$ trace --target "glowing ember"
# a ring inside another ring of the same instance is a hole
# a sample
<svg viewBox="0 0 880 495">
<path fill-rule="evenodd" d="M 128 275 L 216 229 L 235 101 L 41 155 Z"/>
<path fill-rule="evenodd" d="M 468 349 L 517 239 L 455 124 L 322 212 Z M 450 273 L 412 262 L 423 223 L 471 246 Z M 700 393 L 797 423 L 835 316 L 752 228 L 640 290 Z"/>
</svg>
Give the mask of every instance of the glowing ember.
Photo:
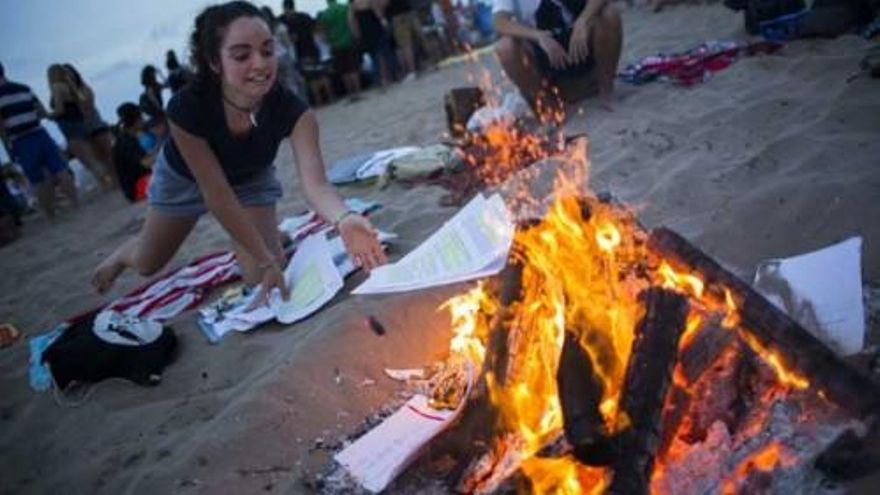
<svg viewBox="0 0 880 495">
<path fill-rule="evenodd" d="M 774 441 L 764 447 L 739 463 L 730 479 L 725 480 L 722 486 L 722 493 L 725 495 L 734 495 L 738 493 L 737 488 L 738 482 L 744 481 L 752 472 L 758 471 L 766 473 L 770 473 L 778 467 L 786 467 L 794 465 L 798 460 L 795 456 L 787 452 L 779 442 Z"/>
</svg>

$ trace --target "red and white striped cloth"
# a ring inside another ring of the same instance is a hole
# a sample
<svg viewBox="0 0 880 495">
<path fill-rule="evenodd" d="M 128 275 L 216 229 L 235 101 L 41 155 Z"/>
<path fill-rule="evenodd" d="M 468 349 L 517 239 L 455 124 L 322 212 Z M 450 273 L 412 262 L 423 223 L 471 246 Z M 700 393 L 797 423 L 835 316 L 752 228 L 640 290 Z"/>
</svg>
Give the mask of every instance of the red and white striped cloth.
<svg viewBox="0 0 880 495">
<path fill-rule="evenodd" d="M 129 316 L 158 321 L 165 321 L 199 305 L 205 299 L 212 288 L 237 280 L 242 276 L 233 251 L 223 251 L 204 256 L 170 273 L 161 279 L 151 282 L 112 302 L 102 309 L 115 311 Z M 311 212 L 302 218 L 302 223 L 287 233 L 291 240 L 285 255 L 290 256 L 301 241 L 312 234 L 332 227 L 315 213 Z"/>
</svg>

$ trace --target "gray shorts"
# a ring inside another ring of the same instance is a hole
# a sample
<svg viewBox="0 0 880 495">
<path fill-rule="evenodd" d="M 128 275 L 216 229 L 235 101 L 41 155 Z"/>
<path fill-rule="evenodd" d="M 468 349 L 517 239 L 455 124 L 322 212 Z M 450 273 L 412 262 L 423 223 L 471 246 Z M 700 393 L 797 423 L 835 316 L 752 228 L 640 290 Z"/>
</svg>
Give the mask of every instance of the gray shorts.
<svg viewBox="0 0 880 495">
<path fill-rule="evenodd" d="M 148 192 L 148 203 L 153 209 L 167 216 L 183 217 L 200 216 L 208 211 L 196 182 L 182 175 L 170 167 L 164 157 L 164 152 L 160 151 L 155 162 Z M 275 166 L 273 165 L 260 172 L 246 182 L 232 186 L 237 197 L 244 206 L 267 206 L 276 204 L 282 196 L 282 190 L 280 184 L 275 175 Z"/>
</svg>

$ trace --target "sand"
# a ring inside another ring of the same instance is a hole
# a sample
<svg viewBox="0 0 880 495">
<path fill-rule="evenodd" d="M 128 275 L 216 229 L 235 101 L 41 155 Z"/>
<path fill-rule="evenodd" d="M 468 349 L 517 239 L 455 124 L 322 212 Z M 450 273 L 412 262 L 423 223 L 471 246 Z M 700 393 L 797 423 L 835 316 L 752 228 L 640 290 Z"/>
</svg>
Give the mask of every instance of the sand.
<svg viewBox="0 0 880 495">
<path fill-rule="evenodd" d="M 196 328 L 194 312 L 186 313 L 172 322 L 181 344 L 180 358 L 166 370 L 162 385 L 149 389 L 115 381 L 100 385 L 84 405 L 74 408 L 59 406 L 50 394 L 34 394 L 27 385 L 27 342 L 0 351 L 0 493 L 240 493 L 305 491 L 301 478 L 324 467 L 328 452 L 313 448 L 318 440 L 331 441 L 354 430 L 368 414 L 395 398 L 401 387 L 382 374 L 382 367 L 417 367 L 442 357 L 448 341 L 448 316 L 436 308 L 464 285 L 397 295 L 354 297 L 346 293 L 364 277 L 358 273 L 327 309 L 293 326 L 269 325 L 249 334 L 228 336 L 218 345 L 210 345 Z M 855 234 L 864 236 L 864 279 L 875 284 L 880 278 L 880 176 L 876 169 L 880 148 L 880 93 L 877 80 L 863 78 L 847 83 L 869 43 L 852 35 L 837 39 L 793 42 L 777 55 L 744 59 L 691 90 L 659 82 L 640 87 L 619 84 L 614 112 L 593 109 L 589 103 L 573 109 L 565 130 L 590 134 L 594 190 L 609 190 L 636 209 L 647 226 L 665 225 L 676 229 L 740 275 L 749 276 L 760 259 L 803 253 Z M 93 265 L 141 225 L 145 206 L 127 204 L 120 195 L 108 194 L 88 198 L 80 210 L 63 212 L 57 226 L 31 216 L 20 240 L 0 250 L 0 321 L 14 323 L 30 336 L 45 331 L 59 321 L 106 301 L 91 290 L 87 280 Z M 441 97 L 449 88 L 467 84 L 476 67 L 459 62 L 354 102 L 341 102 L 316 110 L 322 130 L 321 142 L 328 162 L 359 152 L 399 145 L 426 145 L 439 141 L 446 127 Z M 624 10 L 625 35 L 624 62 L 659 51 L 682 50 L 708 39 L 743 38 L 741 15 L 716 6 L 672 6 L 655 15 L 647 6 Z M 376 225 L 401 235 L 391 255 L 399 257 L 429 235 L 456 210 L 438 206 L 444 191 L 434 187 L 405 188 L 396 184 L 382 191 L 366 186 L 345 187 L 342 194 L 381 201 L 385 207 L 374 216 Z M 212 218 L 204 218 L 171 265 L 177 266 L 199 255 L 228 247 L 225 234 Z M 297 214 L 305 207 L 296 190 L 290 150 L 285 145 L 277 158 L 286 192 L 279 214 Z M 121 295 L 142 282 L 129 273 L 120 279 L 113 294 Z M 367 314 L 377 315 L 388 331 L 380 338 L 364 322 Z M 500 81 L 498 66 L 490 56 L 481 61 Z"/>
</svg>

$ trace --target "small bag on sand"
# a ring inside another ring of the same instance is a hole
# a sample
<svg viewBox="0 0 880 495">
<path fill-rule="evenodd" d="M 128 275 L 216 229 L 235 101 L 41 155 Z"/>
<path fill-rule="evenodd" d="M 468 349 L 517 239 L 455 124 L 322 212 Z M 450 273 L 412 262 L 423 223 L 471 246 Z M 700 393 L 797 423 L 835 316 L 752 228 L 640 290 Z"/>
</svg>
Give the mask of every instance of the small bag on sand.
<svg viewBox="0 0 880 495">
<path fill-rule="evenodd" d="M 92 383 L 115 377 L 127 379 L 141 385 L 157 385 L 161 380 L 162 371 L 172 361 L 178 341 L 172 330 L 157 322 L 133 318 L 111 311 L 103 311 L 94 316 L 75 323 L 53 342 L 43 355 L 43 361 L 48 364 L 56 385 L 63 391 L 72 382 Z"/>
</svg>

